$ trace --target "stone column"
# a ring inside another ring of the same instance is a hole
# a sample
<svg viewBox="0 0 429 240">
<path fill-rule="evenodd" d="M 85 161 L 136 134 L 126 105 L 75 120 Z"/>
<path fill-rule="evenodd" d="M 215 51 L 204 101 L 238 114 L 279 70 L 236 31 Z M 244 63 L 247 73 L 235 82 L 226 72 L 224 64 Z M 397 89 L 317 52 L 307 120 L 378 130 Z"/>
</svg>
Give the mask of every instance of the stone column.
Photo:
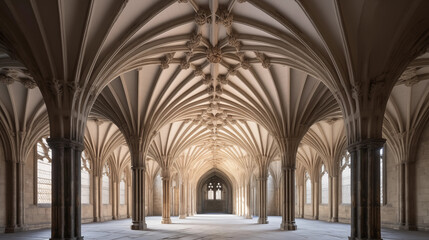
<svg viewBox="0 0 429 240">
<path fill-rule="evenodd" d="M 383 139 L 367 139 L 350 145 L 348 148 L 351 158 L 351 233 L 350 240 L 357 240 L 370 239 L 374 240 L 381 239 L 380 224 L 380 161 L 379 150 L 386 141 Z"/>
<path fill-rule="evenodd" d="M 131 199 L 130 194 L 131 191 L 130 190 L 129 180 L 127 176 L 126 189 L 126 196 L 127 212 L 127 218 L 130 218 L 131 217 L 130 210 L 130 204 L 131 206 L 130 199 Z"/>
<path fill-rule="evenodd" d="M 23 181 L 24 183 L 23 165 L 25 165 L 21 162 L 10 161 L 6 161 L 6 169 L 7 167 L 6 176 L 6 181 L 7 185 L 6 188 L 6 192 L 8 197 L 6 200 L 6 220 L 5 233 L 9 233 L 18 232 L 24 230 L 24 207 L 23 202 L 24 192 Z"/>
<path fill-rule="evenodd" d="M 332 176 L 329 178 L 330 184 L 330 193 L 331 191 L 330 198 L 330 206 L 331 212 L 330 221 L 333 222 L 338 222 L 338 218 L 339 200 L 339 181 L 338 176 Z"/>
<path fill-rule="evenodd" d="M 296 230 L 297 228 L 295 221 L 295 170 L 295 166 L 287 166 L 283 168 L 283 173 L 282 175 L 284 184 L 283 201 L 284 211 L 283 216 L 283 220 L 280 227 L 281 230 Z"/>
<path fill-rule="evenodd" d="M 93 220 L 94 222 L 98 222 L 101 221 L 101 201 L 100 203 L 101 197 L 101 187 L 100 174 L 95 170 L 91 171 L 93 172 L 92 176 L 93 182 L 92 196 L 93 196 L 92 202 L 93 206 Z"/>
<path fill-rule="evenodd" d="M 319 182 L 317 181 L 313 181 L 312 188 L 312 193 L 313 201 L 312 199 L 313 213 L 313 219 L 318 220 L 319 218 L 319 203 L 320 203 L 319 199 L 320 193 Z"/>
<path fill-rule="evenodd" d="M 118 192 L 119 187 L 119 183 L 116 177 L 112 181 L 113 185 L 112 183 L 112 219 L 114 220 L 118 219 L 119 198 L 119 190 Z"/>
<path fill-rule="evenodd" d="M 52 217 L 51 240 L 60 239 L 84 239 L 81 235 L 81 159 L 80 161 L 81 153 L 84 148 L 83 143 L 63 138 L 49 138 L 47 142 L 52 151 L 52 203 L 51 207 L 52 211 Z"/>
<path fill-rule="evenodd" d="M 259 179 L 258 177 L 259 193 L 259 213 L 258 224 L 268 224 L 266 207 L 267 193 L 267 174 L 260 174 Z"/>
<path fill-rule="evenodd" d="M 182 179 L 182 182 L 180 184 L 180 195 L 179 212 L 179 219 L 185 219 L 186 217 L 186 198 L 185 185 Z"/>
<path fill-rule="evenodd" d="M 163 196 L 162 215 L 162 219 L 161 223 L 164 224 L 171 224 L 170 211 L 170 173 L 168 169 L 163 169 L 162 172 L 162 184 Z"/>
<path fill-rule="evenodd" d="M 237 188 L 238 204 L 237 202 L 238 214 L 236 215 L 241 216 L 241 200 L 240 187 Z"/>
<path fill-rule="evenodd" d="M 415 182 L 414 162 L 403 161 L 398 165 L 399 175 L 399 228 L 405 230 L 417 230 L 415 223 L 415 207 L 412 203 L 414 202 L 414 193 L 416 192 L 415 187 Z"/>
<path fill-rule="evenodd" d="M 247 182 L 246 187 L 246 214 L 245 218 L 248 219 L 252 219 L 251 209 L 251 189 L 250 178 Z"/>
<path fill-rule="evenodd" d="M 146 230 L 147 226 L 145 220 L 145 170 L 144 166 L 135 164 L 138 166 L 132 166 L 132 223 L 131 230 Z"/>
<path fill-rule="evenodd" d="M 304 218 L 305 204 L 305 197 L 304 184 L 302 183 L 299 188 L 300 190 L 299 194 L 300 198 L 299 196 L 300 210 L 300 218 Z"/>
</svg>

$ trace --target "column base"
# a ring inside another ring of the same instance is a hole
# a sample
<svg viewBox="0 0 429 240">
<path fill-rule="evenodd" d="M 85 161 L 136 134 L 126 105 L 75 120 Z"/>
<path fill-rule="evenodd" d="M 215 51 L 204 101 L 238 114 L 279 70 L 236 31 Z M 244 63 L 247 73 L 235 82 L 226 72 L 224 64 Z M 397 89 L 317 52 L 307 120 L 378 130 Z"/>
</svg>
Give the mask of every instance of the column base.
<svg viewBox="0 0 429 240">
<path fill-rule="evenodd" d="M 172 222 L 171 223 L 171 218 L 163 218 L 161 222 L 161 224 L 171 224 Z"/>
<path fill-rule="evenodd" d="M 270 222 L 266 219 L 268 218 L 258 218 L 258 224 L 267 224 Z"/>
<path fill-rule="evenodd" d="M 131 230 L 146 230 L 147 228 L 147 226 L 145 222 L 133 222 L 133 224 L 131 226 Z"/>
<path fill-rule="evenodd" d="M 68 238 L 50 238 L 50 240 L 82 240 L 85 238 L 82 236 L 78 237 Z"/>
<path fill-rule="evenodd" d="M 101 218 L 99 217 L 94 217 L 93 220 L 93 222 L 100 222 L 101 220 Z"/>
<path fill-rule="evenodd" d="M 287 231 L 292 231 L 297 230 L 297 224 L 296 226 L 295 222 L 289 223 L 282 222 L 280 226 L 280 230 Z"/>
<path fill-rule="evenodd" d="M 179 219 L 186 219 L 186 215 L 179 215 Z"/>
<path fill-rule="evenodd" d="M 418 227 L 416 227 L 412 225 L 399 225 L 399 230 L 415 231 L 419 230 L 416 228 Z"/>
<path fill-rule="evenodd" d="M 244 217 L 246 218 L 244 219 L 252 219 L 254 218 L 250 215 L 248 215 Z"/>
<path fill-rule="evenodd" d="M 332 218 L 328 221 L 331 222 L 338 222 L 338 218 Z"/>
<path fill-rule="evenodd" d="M 384 240 L 381 238 L 375 238 L 377 239 L 373 238 L 364 238 L 352 237 L 348 237 L 349 240 Z"/>
<path fill-rule="evenodd" d="M 4 230 L 4 233 L 12 233 L 21 232 L 26 230 L 25 227 L 19 226 L 6 226 Z"/>
</svg>

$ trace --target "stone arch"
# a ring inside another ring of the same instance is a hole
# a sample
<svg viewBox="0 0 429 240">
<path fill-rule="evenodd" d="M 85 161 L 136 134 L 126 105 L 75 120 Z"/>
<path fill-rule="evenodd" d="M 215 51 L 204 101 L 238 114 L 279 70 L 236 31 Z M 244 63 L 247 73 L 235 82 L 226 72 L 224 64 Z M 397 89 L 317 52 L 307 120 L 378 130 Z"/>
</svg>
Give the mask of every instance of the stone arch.
<svg viewBox="0 0 429 240">
<path fill-rule="evenodd" d="M 232 182 L 228 176 L 224 173 L 218 169 L 212 169 L 205 174 L 201 176 L 198 182 L 197 187 L 197 213 L 207 213 L 212 212 L 233 213 L 233 187 Z M 209 203 L 207 199 L 206 189 L 208 182 L 213 179 L 219 180 L 225 190 L 222 191 L 223 197 L 222 195 L 222 200 L 216 201 L 216 205 L 213 205 L 214 202 Z"/>
</svg>

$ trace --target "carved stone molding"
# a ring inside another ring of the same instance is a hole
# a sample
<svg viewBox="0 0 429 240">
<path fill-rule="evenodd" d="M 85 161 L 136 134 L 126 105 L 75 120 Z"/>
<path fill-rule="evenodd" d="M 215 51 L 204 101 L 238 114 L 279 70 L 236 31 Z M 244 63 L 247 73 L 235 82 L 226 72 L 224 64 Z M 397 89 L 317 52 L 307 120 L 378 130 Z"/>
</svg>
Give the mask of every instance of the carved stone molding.
<svg viewBox="0 0 429 240">
<path fill-rule="evenodd" d="M 239 52 L 241 47 L 241 43 L 234 34 L 230 34 L 232 35 L 228 35 L 228 44 L 236 49 L 237 52 Z"/>
<path fill-rule="evenodd" d="M 166 69 L 169 68 L 169 64 L 173 58 L 175 53 L 174 52 L 172 53 L 167 53 L 161 60 L 161 67 L 162 69 Z"/>
<path fill-rule="evenodd" d="M 407 68 L 397 81 L 397 85 L 401 84 L 405 84 L 407 86 L 412 86 L 417 83 L 419 82 L 419 77 L 418 79 L 417 72 L 418 68 L 414 67 L 410 67 L 412 68 Z"/>
<path fill-rule="evenodd" d="M 82 151 L 84 150 L 84 144 L 79 142 L 68 139 L 62 138 L 49 138 L 48 137 L 47 142 L 50 148 L 57 148 L 55 149 L 62 148 L 70 148 Z"/>
<path fill-rule="evenodd" d="M 233 15 L 226 9 L 218 9 L 217 13 L 216 14 L 216 23 L 220 23 L 226 27 L 224 28 L 230 28 L 232 25 L 233 19 Z"/>
<path fill-rule="evenodd" d="M 15 68 L 0 68 L 0 83 L 7 84 L 11 84 L 15 81 L 17 81 L 24 85 L 24 87 L 28 88 L 29 89 L 33 89 L 38 86 L 37 85 L 33 78 L 30 74 L 30 72 L 25 69 Z"/>
<path fill-rule="evenodd" d="M 208 61 L 212 63 L 219 63 L 222 59 L 222 54 L 221 50 L 219 46 L 213 46 L 211 47 L 210 47 L 206 50 L 207 56 Z"/>
<path fill-rule="evenodd" d="M 201 34 L 193 33 L 190 38 L 191 39 L 187 42 L 187 46 L 190 51 L 190 52 L 194 52 L 192 51 L 199 46 L 202 40 L 202 36 Z"/>
<path fill-rule="evenodd" d="M 227 85 L 229 82 L 229 81 L 225 75 L 218 75 L 218 78 L 217 79 L 219 83 L 223 85 Z"/>
<path fill-rule="evenodd" d="M 180 65 L 181 69 L 185 70 L 189 68 L 190 66 L 190 59 L 192 55 L 192 52 L 189 52 L 185 53 L 185 56 L 181 61 Z"/>
<path fill-rule="evenodd" d="M 257 59 L 261 62 L 263 67 L 267 69 L 270 67 L 270 61 L 268 57 L 264 54 L 259 52 L 254 52 L 256 56 Z"/>
<path fill-rule="evenodd" d="M 201 76 L 201 77 L 205 77 L 205 75 L 201 68 L 202 67 L 196 66 L 195 67 L 195 68 L 193 72 L 194 77 Z"/>
<path fill-rule="evenodd" d="M 213 81 L 213 80 L 210 74 L 206 75 L 205 76 L 202 80 L 203 84 L 208 85 L 210 85 Z"/>
<path fill-rule="evenodd" d="M 207 23 L 211 23 L 211 15 L 209 11 L 205 9 L 199 9 L 195 14 L 194 18 L 196 23 L 201 26 Z"/>
</svg>

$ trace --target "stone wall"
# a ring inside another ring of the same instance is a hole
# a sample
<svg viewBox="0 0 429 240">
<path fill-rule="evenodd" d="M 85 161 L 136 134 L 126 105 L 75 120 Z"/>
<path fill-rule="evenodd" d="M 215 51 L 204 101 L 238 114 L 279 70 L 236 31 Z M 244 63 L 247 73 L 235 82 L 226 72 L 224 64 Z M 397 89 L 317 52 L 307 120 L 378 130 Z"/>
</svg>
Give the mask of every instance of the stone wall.
<svg viewBox="0 0 429 240">
<path fill-rule="evenodd" d="M 6 166 L 4 156 L 4 152 L 1 146 L 0 147 L 0 232 L 4 232 L 4 230 L 6 222 L 6 196 L 6 188 L 5 190 L 6 182 Z"/>
<path fill-rule="evenodd" d="M 415 195 L 416 199 L 416 204 L 415 202 L 416 210 L 415 208 L 416 213 L 417 227 L 420 230 L 424 230 L 429 231 L 429 122 L 423 131 L 419 142 L 419 146 L 417 152 L 415 165 L 416 171 L 416 185 L 415 187 L 416 191 Z"/>
</svg>

